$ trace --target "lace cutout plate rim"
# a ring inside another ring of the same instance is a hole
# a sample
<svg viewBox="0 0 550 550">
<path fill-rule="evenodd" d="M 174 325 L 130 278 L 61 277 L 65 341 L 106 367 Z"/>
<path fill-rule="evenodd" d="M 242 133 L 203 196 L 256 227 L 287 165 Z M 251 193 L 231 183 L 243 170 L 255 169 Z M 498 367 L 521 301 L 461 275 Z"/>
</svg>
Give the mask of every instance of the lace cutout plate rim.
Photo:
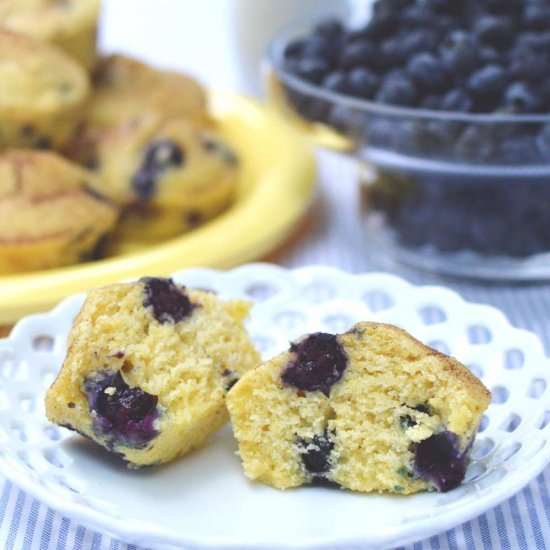
<svg viewBox="0 0 550 550">
<path fill-rule="evenodd" d="M 0 473 L 49 507 L 86 526 L 131 543 L 162 550 L 175 548 L 226 549 L 272 549 L 291 546 L 300 549 L 336 549 L 354 546 L 378 548 L 398 546 L 428 537 L 474 518 L 515 494 L 540 472 L 550 460 L 550 364 L 536 335 L 511 326 L 502 313 L 489 306 L 465 302 L 458 294 L 442 287 L 417 287 L 396 276 L 383 273 L 352 275 L 333 268 L 314 266 L 291 270 L 268 264 L 250 264 L 225 272 L 208 269 L 191 269 L 174 274 L 175 280 L 188 286 L 214 291 L 223 298 L 243 298 L 255 301 L 247 327 L 265 359 L 288 347 L 288 342 L 310 331 L 343 331 L 357 321 L 370 320 L 397 324 L 424 342 L 454 356 L 469 367 L 493 391 L 493 401 L 483 419 L 464 485 L 446 494 L 428 493 L 409 496 L 365 495 L 320 488 L 306 488 L 284 492 L 250 482 L 243 476 L 230 426 L 219 431 L 206 446 L 183 459 L 156 469 L 129 471 L 119 461 L 77 435 L 49 424 L 44 416 L 43 397 L 63 361 L 67 332 L 85 297 L 81 294 L 67 299 L 50 312 L 27 317 L 18 323 L 9 337 L 0 341 Z"/>
</svg>

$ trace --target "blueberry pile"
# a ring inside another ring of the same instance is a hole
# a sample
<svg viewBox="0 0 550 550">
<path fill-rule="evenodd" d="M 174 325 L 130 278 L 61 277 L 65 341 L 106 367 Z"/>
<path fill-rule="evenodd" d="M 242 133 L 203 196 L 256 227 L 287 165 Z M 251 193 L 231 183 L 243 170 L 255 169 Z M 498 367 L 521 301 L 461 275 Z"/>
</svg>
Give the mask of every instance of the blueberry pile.
<svg viewBox="0 0 550 550">
<path fill-rule="evenodd" d="M 550 251 L 550 191 L 548 178 L 540 177 L 524 178 L 521 182 L 513 178 L 501 180 L 464 176 L 417 173 L 399 173 L 388 171 L 379 171 L 375 182 L 365 188 L 364 203 L 369 215 L 374 211 L 382 215 L 398 244 L 408 249 L 418 249 L 427 245 L 442 253 L 451 254 L 466 250 L 473 251 L 479 254 L 515 258 L 523 258 Z"/>
<path fill-rule="evenodd" d="M 369 22 L 360 28 L 348 29 L 336 20 L 322 21 L 308 36 L 289 43 L 284 52 L 284 70 L 328 91 L 388 105 L 446 112 L 522 115 L 550 113 L 550 2 L 540 0 L 376 0 Z M 537 123 L 513 124 L 452 123 L 432 118 L 427 119 L 369 115 L 359 109 L 352 113 L 330 101 L 318 100 L 289 86 L 286 90 L 288 98 L 302 115 L 309 119 L 328 123 L 342 131 L 365 138 L 369 145 L 391 148 L 400 153 L 468 162 L 520 164 L 547 163 L 550 159 L 550 127 Z"/>
</svg>

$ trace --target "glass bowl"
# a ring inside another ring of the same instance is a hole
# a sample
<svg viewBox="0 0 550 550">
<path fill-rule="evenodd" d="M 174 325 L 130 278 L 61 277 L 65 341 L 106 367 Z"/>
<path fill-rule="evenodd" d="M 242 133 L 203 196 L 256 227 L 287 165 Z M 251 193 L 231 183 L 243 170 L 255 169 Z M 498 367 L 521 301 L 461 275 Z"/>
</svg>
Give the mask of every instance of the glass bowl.
<svg viewBox="0 0 550 550">
<path fill-rule="evenodd" d="M 361 212 L 372 252 L 376 256 L 444 274 L 495 280 L 534 280 L 550 278 L 550 115 L 470 114 L 390 106 L 331 92 L 289 73 L 285 68 L 285 48 L 294 40 L 304 36 L 313 28 L 310 20 L 281 33 L 271 42 L 266 63 L 267 86 L 270 100 L 307 131 L 316 143 L 352 154 L 360 163 Z"/>
</svg>

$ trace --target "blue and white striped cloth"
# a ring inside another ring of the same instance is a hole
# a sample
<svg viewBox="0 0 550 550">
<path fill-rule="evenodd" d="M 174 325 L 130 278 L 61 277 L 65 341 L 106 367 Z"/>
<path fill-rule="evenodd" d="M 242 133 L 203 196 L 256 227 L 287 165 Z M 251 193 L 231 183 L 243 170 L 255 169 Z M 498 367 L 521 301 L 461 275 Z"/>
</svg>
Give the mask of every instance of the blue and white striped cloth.
<svg viewBox="0 0 550 550">
<path fill-rule="evenodd" d="M 376 268 L 365 255 L 368 244 L 361 229 L 359 217 L 350 214 L 356 206 L 356 188 L 353 184 L 353 168 L 345 161 L 330 154 L 322 154 L 321 184 L 325 200 L 325 224 L 320 224 L 299 242 L 274 259 L 285 266 L 294 267 L 310 264 L 332 265 L 353 273 L 369 271 Z M 497 550 L 550 550 L 550 466 L 525 489 L 508 501 L 468 523 L 434 537 L 409 546 L 406 550 Z M 43 506 L 0 477 L 0 550 L 143 550 L 89 530 Z M 504 311 L 514 325 L 533 331 L 543 340 L 548 356 L 550 351 L 550 284 L 506 286 L 502 285 L 477 285 L 437 280 L 433 277 L 416 273 L 398 273 L 418 284 L 445 284 L 458 291 L 467 300 L 490 304 Z"/>
</svg>

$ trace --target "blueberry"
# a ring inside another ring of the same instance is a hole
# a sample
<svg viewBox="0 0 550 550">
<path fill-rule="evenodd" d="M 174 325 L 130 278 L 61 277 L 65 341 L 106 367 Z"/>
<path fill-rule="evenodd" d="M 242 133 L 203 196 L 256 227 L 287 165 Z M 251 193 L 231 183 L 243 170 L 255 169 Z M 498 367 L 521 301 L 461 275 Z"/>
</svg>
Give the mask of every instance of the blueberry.
<svg viewBox="0 0 550 550">
<path fill-rule="evenodd" d="M 344 32 L 344 28 L 341 22 L 337 19 L 327 19 L 317 24 L 314 29 L 314 34 L 328 39 L 333 41 L 338 39 L 342 36 Z"/>
<path fill-rule="evenodd" d="M 156 320 L 160 323 L 177 323 L 190 315 L 196 306 L 190 301 L 183 288 L 178 287 L 171 279 L 166 279 L 147 277 L 139 279 L 144 285 L 144 292 L 145 296 L 143 302 L 144 307 L 150 309 Z"/>
<path fill-rule="evenodd" d="M 480 42 L 485 45 L 494 47 L 498 49 L 502 49 L 510 44 L 511 38 L 515 33 L 515 26 L 510 18 L 498 16 L 485 16 L 480 18 L 474 27 L 474 31 Z"/>
<path fill-rule="evenodd" d="M 303 58 L 299 60 L 289 68 L 291 72 L 304 79 L 315 84 L 319 84 L 330 70 L 330 66 L 325 60 L 318 58 L 311 58 Z"/>
<path fill-rule="evenodd" d="M 381 43 L 379 51 L 380 59 L 378 67 L 383 67 L 386 71 L 393 67 L 401 66 L 408 59 L 408 52 L 405 51 L 400 40 L 396 38 L 389 38 Z"/>
<path fill-rule="evenodd" d="M 382 103 L 404 106 L 412 106 L 415 104 L 417 96 L 417 91 L 412 81 L 404 76 L 391 76 L 391 75 L 385 78 L 376 96 L 376 100 Z"/>
<path fill-rule="evenodd" d="M 537 164 L 543 162 L 534 136 L 521 136 L 516 138 L 512 138 L 505 141 L 500 145 L 500 153 L 499 157 L 502 163 L 513 165 L 522 165 Z"/>
<path fill-rule="evenodd" d="M 378 40 L 390 34 L 398 27 L 399 21 L 399 16 L 398 12 L 387 10 L 377 10 L 365 28 L 362 34 L 367 38 L 374 40 Z"/>
<path fill-rule="evenodd" d="M 516 46 L 517 49 L 525 49 L 533 52 L 537 52 L 543 54 L 547 54 L 550 47 L 550 31 L 546 31 L 544 32 L 526 32 L 519 35 L 517 39 Z"/>
<path fill-rule="evenodd" d="M 539 132 L 536 138 L 536 143 L 538 152 L 545 161 L 550 162 L 550 124 L 545 124 Z"/>
<path fill-rule="evenodd" d="M 394 146 L 393 145 L 396 135 L 396 126 L 395 122 L 387 118 L 377 118 L 370 121 L 367 125 L 367 142 L 369 146 L 382 148 Z M 549 156 L 550 154 L 550 148 L 549 150 Z"/>
<path fill-rule="evenodd" d="M 491 47 L 486 46 L 479 49 L 479 60 L 482 65 L 486 65 L 495 64 L 497 65 L 505 63 L 502 54 L 495 49 Z"/>
<path fill-rule="evenodd" d="M 300 390 L 311 391 L 320 391 L 328 396 L 331 388 L 342 376 L 347 366 L 347 357 L 344 350 L 335 335 L 323 333 L 314 333 L 297 343 L 291 344 L 290 350 L 292 357 L 282 375 L 283 382 Z"/>
<path fill-rule="evenodd" d="M 513 53 L 510 62 L 509 68 L 510 78 L 517 80 L 524 80 L 533 83 L 538 83 L 544 79 L 550 72 L 550 64 L 547 56 L 540 54 L 523 50 L 520 50 Z"/>
<path fill-rule="evenodd" d="M 442 98 L 436 94 L 432 94 L 427 96 L 422 99 L 420 103 L 420 107 L 424 109 L 437 110 L 441 108 Z"/>
<path fill-rule="evenodd" d="M 332 467 L 331 454 L 334 448 L 334 434 L 327 430 L 321 435 L 316 435 L 311 439 L 298 438 L 297 444 L 300 449 L 301 460 L 307 472 L 316 476 L 325 477 Z"/>
<path fill-rule="evenodd" d="M 415 54 L 423 52 L 432 52 L 436 50 L 439 40 L 437 34 L 428 30 L 424 30 L 422 31 L 411 31 L 402 37 L 398 38 L 398 42 L 401 49 L 404 60 L 408 59 Z"/>
<path fill-rule="evenodd" d="M 529 2 L 525 7 L 521 21 L 524 28 L 537 31 L 541 31 L 550 29 L 550 7 L 547 3 L 539 2 Z"/>
<path fill-rule="evenodd" d="M 416 3 L 402 11 L 401 17 L 401 25 L 406 29 L 414 29 L 431 27 L 434 21 L 434 14 L 425 6 Z"/>
<path fill-rule="evenodd" d="M 353 68 L 357 66 L 372 67 L 378 63 L 378 56 L 379 54 L 376 47 L 371 42 L 364 40 L 361 41 L 353 42 L 345 46 L 341 55 L 339 62 L 339 67 L 345 69 Z"/>
<path fill-rule="evenodd" d="M 181 166 L 185 161 L 185 154 L 179 145 L 168 139 L 163 139 L 150 142 L 143 154 L 143 160 L 142 164 L 132 179 L 132 189 L 140 199 L 148 199 L 155 195 L 157 191 L 157 181 L 161 174 L 167 169 Z"/>
<path fill-rule="evenodd" d="M 446 431 L 433 435 L 419 443 L 414 443 L 412 447 L 414 455 L 414 473 L 424 480 L 435 485 L 439 491 L 444 492 L 454 489 L 463 481 L 465 475 L 471 443 L 467 447 L 464 451 L 460 451 L 457 437 L 453 432 Z"/>
<path fill-rule="evenodd" d="M 123 378 L 120 372 L 115 373 L 102 372 L 87 379 L 84 384 L 84 390 L 88 397 L 89 407 L 93 417 L 93 429 L 97 435 L 111 439 L 110 446 L 114 443 L 138 449 L 144 449 L 159 433 L 154 427 L 154 421 L 160 415 L 157 408 L 158 396 L 147 393 L 138 387 L 130 387 Z"/>
<path fill-rule="evenodd" d="M 460 112 L 466 113 L 470 111 L 472 107 L 472 103 L 471 99 L 466 92 L 460 89 L 456 88 L 449 91 L 444 97 L 441 103 L 441 110 Z"/>
<path fill-rule="evenodd" d="M 465 3 L 461 1 L 459 2 L 455 0 L 423 0 L 423 4 L 427 7 L 434 12 L 443 13 L 451 13 L 456 14 L 462 12 L 464 9 Z"/>
<path fill-rule="evenodd" d="M 360 98 L 371 99 L 375 96 L 379 85 L 379 79 L 374 73 L 366 68 L 358 67 L 350 71 L 347 78 L 347 84 L 349 93 Z"/>
<path fill-rule="evenodd" d="M 337 54 L 334 44 L 330 39 L 324 36 L 312 35 L 306 41 L 303 47 L 302 55 L 307 59 L 325 60 L 331 63 Z"/>
<path fill-rule="evenodd" d="M 492 140 L 488 138 L 487 133 L 478 125 L 470 125 L 460 135 L 455 143 L 455 151 L 458 158 L 463 161 L 472 162 L 487 162 L 493 155 L 495 150 L 495 146 Z"/>
<path fill-rule="evenodd" d="M 440 92 L 448 85 L 449 79 L 444 66 L 435 56 L 429 53 L 420 53 L 411 58 L 407 65 L 407 73 L 416 85 L 422 90 L 432 92 Z"/>
<path fill-rule="evenodd" d="M 461 31 L 453 31 L 447 35 L 440 47 L 440 53 L 443 60 L 449 69 L 455 73 L 461 75 L 471 73 L 478 66 L 478 58 L 479 44 L 472 34 Z"/>
<path fill-rule="evenodd" d="M 285 47 L 284 54 L 285 59 L 293 59 L 302 55 L 305 44 L 305 39 L 298 39 L 293 41 L 292 41 Z"/>
<path fill-rule="evenodd" d="M 523 114 L 528 113 L 536 113 L 540 111 L 541 105 L 541 100 L 537 94 L 529 85 L 524 82 L 514 82 L 506 90 L 503 102 L 503 108 L 506 112 Z"/>
<path fill-rule="evenodd" d="M 339 71 L 334 71 L 327 75 L 323 81 L 322 86 L 328 90 L 338 93 L 346 93 L 348 89 L 347 82 L 347 74 L 341 70 L 337 70 Z"/>
<path fill-rule="evenodd" d="M 497 96 L 501 94 L 507 82 L 506 72 L 499 65 L 487 65 L 472 74 L 467 82 L 468 89 L 473 96 L 481 97 L 484 98 Z"/>
</svg>

